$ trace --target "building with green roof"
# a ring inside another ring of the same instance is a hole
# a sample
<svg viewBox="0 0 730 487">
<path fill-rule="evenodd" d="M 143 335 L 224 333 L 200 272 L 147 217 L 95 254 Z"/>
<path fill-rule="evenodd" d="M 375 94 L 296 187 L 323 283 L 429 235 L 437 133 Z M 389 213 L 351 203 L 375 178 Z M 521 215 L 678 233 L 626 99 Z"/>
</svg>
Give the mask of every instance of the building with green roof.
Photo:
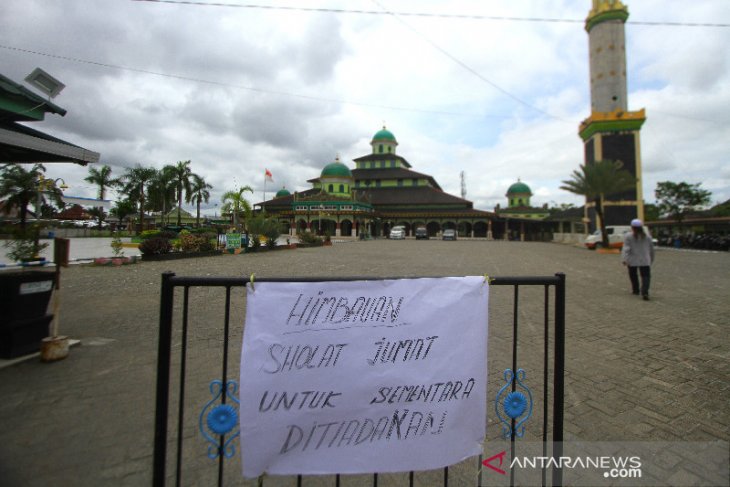
<svg viewBox="0 0 730 487">
<path fill-rule="evenodd" d="M 375 236 L 387 236 L 393 226 L 405 226 L 407 236 L 412 236 L 416 227 L 426 227 L 430 236 L 435 236 L 448 228 L 456 229 L 461 237 L 491 238 L 493 233 L 501 236 L 504 231 L 504 222 L 491 212 L 474 209 L 471 201 L 446 193 L 432 176 L 415 171 L 405 158 L 396 153 L 398 143 L 394 134 L 384 127 L 372 136 L 370 153 L 354 159 L 355 168 L 351 169 L 338 158 L 324 167 L 318 177 L 307 181 L 313 185 L 310 190 L 288 194 L 277 194 L 275 198 L 255 205 L 277 216 L 290 234 L 308 230 L 323 234 L 356 237 L 364 233 Z"/>
<path fill-rule="evenodd" d="M 529 186 L 518 178 L 518 181 L 512 184 L 508 189 L 505 195 L 507 197 L 508 203 L 506 208 L 500 208 L 499 204 L 495 210 L 500 217 L 507 219 L 532 220 L 542 220 L 549 216 L 549 212 L 546 205 L 542 207 L 535 207 L 531 206 L 530 199 L 533 194 Z M 513 238 L 524 240 L 525 238 L 524 225 L 520 224 L 520 231 L 513 235 Z"/>
</svg>

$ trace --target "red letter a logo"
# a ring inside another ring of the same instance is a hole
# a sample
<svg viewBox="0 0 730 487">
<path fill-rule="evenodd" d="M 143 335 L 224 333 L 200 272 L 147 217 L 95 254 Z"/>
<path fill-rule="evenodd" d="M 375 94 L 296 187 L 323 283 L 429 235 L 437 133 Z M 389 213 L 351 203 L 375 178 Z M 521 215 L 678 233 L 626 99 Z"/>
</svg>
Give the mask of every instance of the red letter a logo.
<svg viewBox="0 0 730 487">
<path fill-rule="evenodd" d="M 505 471 L 491 464 L 492 460 L 499 459 L 499 466 L 501 467 L 503 463 L 504 458 L 506 454 L 506 451 L 502 451 L 502 452 L 489 458 L 484 460 L 482 463 L 484 466 L 489 468 L 495 471 L 500 474 L 505 475 L 506 473 Z"/>
</svg>

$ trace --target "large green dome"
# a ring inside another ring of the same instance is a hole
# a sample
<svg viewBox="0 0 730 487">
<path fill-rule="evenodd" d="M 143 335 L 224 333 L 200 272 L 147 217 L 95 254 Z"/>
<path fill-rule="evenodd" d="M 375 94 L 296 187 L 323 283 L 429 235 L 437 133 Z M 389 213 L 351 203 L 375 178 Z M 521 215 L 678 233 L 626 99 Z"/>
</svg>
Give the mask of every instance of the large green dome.
<svg viewBox="0 0 730 487">
<path fill-rule="evenodd" d="M 507 195 L 514 194 L 519 194 L 526 193 L 531 194 L 531 190 L 528 185 L 519 181 L 510 186 L 507 192 Z"/>
<path fill-rule="evenodd" d="M 384 125 L 383 129 L 375 133 L 371 142 L 382 141 L 397 142 L 395 137 L 391 131 L 387 130 Z"/>
<path fill-rule="evenodd" d="M 344 164 L 337 159 L 335 162 L 331 163 L 324 167 L 321 173 L 322 178 L 328 177 L 345 178 L 352 178 L 352 174 L 350 169 Z"/>
<path fill-rule="evenodd" d="M 289 196 L 292 194 L 284 187 L 277 192 L 275 197 L 277 198 L 282 197 Z"/>
</svg>

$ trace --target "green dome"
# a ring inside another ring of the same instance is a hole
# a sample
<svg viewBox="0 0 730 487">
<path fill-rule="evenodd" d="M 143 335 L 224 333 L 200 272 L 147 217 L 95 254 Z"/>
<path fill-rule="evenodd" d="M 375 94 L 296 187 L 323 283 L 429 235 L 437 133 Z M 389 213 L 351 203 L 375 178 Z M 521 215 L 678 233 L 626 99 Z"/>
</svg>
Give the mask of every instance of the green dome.
<svg viewBox="0 0 730 487">
<path fill-rule="evenodd" d="M 384 125 L 382 130 L 378 131 L 373 137 L 372 142 L 381 141 L 397 142 L 395 137 L 391 131 L 387 130 Z"/>
<path fill-rule="evenodd" d="M 336 161 L 325 166 L 321 173 L 321 177 L 352 178 L 352 174 L 350 169 L 344 164 L 337 159 Z"/>
<path fill-rule="evenodd" d="M 292 194 L 284 187 L 277 192 L 275 197 L 277 198 L 286 196 L 290 196 Z"/>
<path fill-rule="evenodd" d="M 507 192 L 508 195 L 513 194 L 517 194 L 526 193 L 531 194 L 531 191 L 528 185 L 519 181 L 510 186 Z"/>
</svg>

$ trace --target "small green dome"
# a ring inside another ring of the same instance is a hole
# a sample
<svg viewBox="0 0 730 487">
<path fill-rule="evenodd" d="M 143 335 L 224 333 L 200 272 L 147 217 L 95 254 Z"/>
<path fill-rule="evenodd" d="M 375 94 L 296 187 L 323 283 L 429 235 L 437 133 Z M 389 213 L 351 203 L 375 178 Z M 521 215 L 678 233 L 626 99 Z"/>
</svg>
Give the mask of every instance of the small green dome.
<svg viewBox="0 0 730 487">
<path fill-rule="evenodd" d="M 510 186 L 507 192 L 507 195 L 513 194 L 517 194 L 526 193 L 531 194 L 531 191 L 528 185 L 519 181 Z"/>
<path fill-rule="evenodd" d="M 350 169 L 337 158 L 335 162 L 331 163 L 324 167 L 321 173 L 322 178 L 328 177 L 343 178 L 352 178 L 352 174 Z"/>
<path fill-rule="evenodd" d="M 397 142 L 395 137 L 391 131 L 387 130 L 383 125 L 383 129 L 377 132 L 373 137 L 372 142 L 380 141 Z"/>
<path fill-rule="evenodd" d="M 276 198 L 287 196 L 289 196 L 292 194 L 284 187 L 281 188 L 276 194 Z"/>
</svg>

